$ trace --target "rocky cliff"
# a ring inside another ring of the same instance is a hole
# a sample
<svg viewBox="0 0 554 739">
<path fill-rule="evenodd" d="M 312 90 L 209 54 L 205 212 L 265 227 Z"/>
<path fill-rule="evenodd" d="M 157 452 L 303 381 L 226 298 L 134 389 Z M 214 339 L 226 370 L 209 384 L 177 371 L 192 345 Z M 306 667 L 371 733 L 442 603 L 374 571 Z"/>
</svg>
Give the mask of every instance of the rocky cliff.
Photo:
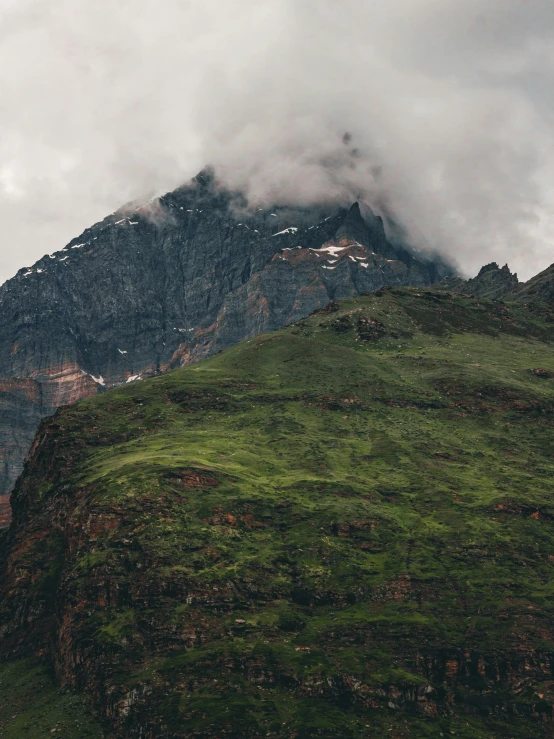
<svg viewBox="0 0 554 739">
<path fill-rule="evenodd" d="M 0 288 L 0 493 L 7 494 L 20 471 L 40 419 L 60 406 L 128 382 L 190 363 L 260 332 L 279 328 L 334 300 L 373 291 L 385 285 L 429 285 L 450 272 L 440 261 L 426 261 L 388 243 L 381 220 L 355 205 L 349 211 L 335 207 L 248 209 L 240 196 L 217 189 L 211 172 L 202 173 L 190 184 L 142 207 L 128 206 L 89 229 L 62 250 L 21 271 Z M 6 519 L 7 501 L 0 498 L 0 523 Z"/>
<path fill-rule="evenodd" d="M 38 657 L 53 666 L 59 686 L 86 693 L 109 739 L 323 738 L 370 739 L 544 739 L 554 737 L 554 688 L 552 434 L 554 419 L 554 324 L 523 304 L 507 304 L 425 289 L 393 288 L 331 305 L 290 327 L 244 342 L 202 362 L 65 407 L 43 422 L 14 494 L 14 522 L 0 538 L 0 654 L 3 660 Z M 37 710 L 33 738 L 49 737 L 52 727 Z M 13 722 L 8 713 L 4 730 L 17 739 Z"/>
</svg>

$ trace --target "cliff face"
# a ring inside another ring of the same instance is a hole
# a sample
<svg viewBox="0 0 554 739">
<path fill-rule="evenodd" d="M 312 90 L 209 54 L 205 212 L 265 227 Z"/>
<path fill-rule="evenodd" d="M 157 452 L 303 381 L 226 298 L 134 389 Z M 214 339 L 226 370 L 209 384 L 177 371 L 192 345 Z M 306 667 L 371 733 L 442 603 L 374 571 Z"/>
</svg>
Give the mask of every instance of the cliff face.
<svg viewBox="0 0 554 739">
<path fill-rule="evenodd" d="M 296 737 L 396 738 L 535 739 L 553 738 L 554 672 L 553 579 L 552 425 L 554 417 L 554 328 L 521 304 L 506 305 L 428 290 L 393 289 L 331 305 L 295 325 L 243 343 L 203 362 L 66 407 L 43 422 L 14 494 L 14 522 L 0 539 L 0 656 L 18 658 L 37 656 L 53 663 L 60 686 L 86 692 L 109 737 L 150 739 Z"/>
<path fill-rule="evenodd" d="M 0 288 L 0 494 L 10 491 L 40 420 L 60 406 L 125 383 L 195 361 L 260 332 L 280 328 L 332 300 L 369 292 L 386 285 L 429 285 L 449 272 L 443 264 L 418 260 L 387 242 L 381 221 L 369 214 L 364 221 L 356 204 L 349 212 L 339 208 L 282 208 L 248 211 L 238 196 L 216 190 L 211 174 L 205 172 L 188 185 L 144 207 L 128 207 L 90 228 L 60 252 L 43 258 L 29 269 L 24 269 Z M 0 522 L 5 515 L 6 499 L 0 498 Z"/>
</svg>

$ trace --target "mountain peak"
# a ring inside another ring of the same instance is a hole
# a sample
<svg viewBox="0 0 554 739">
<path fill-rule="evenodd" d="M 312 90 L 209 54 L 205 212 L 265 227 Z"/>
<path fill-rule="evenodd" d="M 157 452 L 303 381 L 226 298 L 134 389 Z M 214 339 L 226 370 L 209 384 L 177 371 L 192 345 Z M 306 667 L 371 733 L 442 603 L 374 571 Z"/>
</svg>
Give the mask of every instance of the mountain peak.
<svg viewBox="0 0 554 739">
<path fill-rule="evenodd" d="M 497 262 L 492 262 L 483 266 L 479 272 L 477 277 L 481 277 L 487 273 L 491 272 L 503 273 L 512 277 L 517 277 L 517 275 L 512 275 L 512 274 L 507 263 L 501 269 Z"/>
<path fill-rule="evenodd" d="M 382 219 L 376 216 L 370 211 L 368 220 L 363 216 L 359 202 L 354 202 L 350 208 L 343 222 L 337 231 L 335 238 L 341 245 L 345 245 L 357 243 L 371 250 L 372 252 L 381 254 L 388 257 L 397 258 L 388 241 L 384 229 Z"/>
<path fill-rule="evenodd" d="M 500 269 L 498 263 L 496 262 L 492 262 L 488 264 L 487 264 L 482 267 L 481 268 L 477 276 L 478 277 L 480 277 L 488 272 L 494 271 L 498 271 Z"/>
<path fill-rule="evenodd" d="M 511 272 L 507 264 L 500 268 L 496 261 L 483 266 L 476 277 L 468 280 L 457 277 L 446 279 L 437 284 L 438 288 L 467 294 L 476 297 L 482 297 L 492 299 L 507 299 L 520 283 L 516 274 Z"/>
<path fill-rule="evenodd" d="M 344 221 L 337 231 L 336 236 L 337 240 L 341 241 L 345 240 L 357 242 L 364 246 L 370 246 L 370 239 L 368 227 L 362 216 L 359 203 L 355 202 L 350 208 Z"/>
</svg>

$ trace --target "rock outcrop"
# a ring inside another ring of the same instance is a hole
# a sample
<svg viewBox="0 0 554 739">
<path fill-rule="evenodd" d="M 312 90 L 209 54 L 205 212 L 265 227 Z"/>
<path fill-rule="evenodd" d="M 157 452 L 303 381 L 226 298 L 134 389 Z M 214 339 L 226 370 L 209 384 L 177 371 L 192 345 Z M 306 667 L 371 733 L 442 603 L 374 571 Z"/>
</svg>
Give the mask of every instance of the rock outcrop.
<svg viewBox="0 0 554 739">
<path fill-rule="evenodd" d="M 492 299 L 510 299 L 520 284 L 516 273 L 512 274 L 507 264 L 500 268 L 496 261 L 482 267 L 478 275 L 474 278 L 467 280 L 457 277 L 448 277 L 438 283 L 436 288 L 463 293 L 470 296 Z"/>
<path fill-rule="evenodd" d="M 58 406 L 194 361 L 258 333 L 279 328 L 306 315 L 332 300 L 377 290 L 384 285 L 428 285 L 444 277 L 450 270 L 438 261 L 417 259 L 405 250 L 389 245 L 381 220 L 368 212 L 364 220 L 357 204 L 349 211 L 336 207 L 249 209 L 239 196 L 217 189 L 208 170 L 187 185 L 145 206 L 127 206 L 86 231 L 61 250 L 20 271 L 0 288 L 0 525 L 6 516 L 6 498 L 23 464 L 40 419 L 52 413 Z"/>
</svg>

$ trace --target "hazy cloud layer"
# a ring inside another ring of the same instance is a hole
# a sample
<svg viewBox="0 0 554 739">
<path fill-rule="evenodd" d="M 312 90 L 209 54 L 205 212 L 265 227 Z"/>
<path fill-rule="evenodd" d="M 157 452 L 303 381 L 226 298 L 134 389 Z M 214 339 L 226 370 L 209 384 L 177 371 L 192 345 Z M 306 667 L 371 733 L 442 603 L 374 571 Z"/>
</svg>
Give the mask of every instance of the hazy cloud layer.
<svg viewBox="0 0 554 739">
<path fill-rule="evenodd" d="M 173 188 L 211 162 L 229 184 L 243 188 L 255 201 L 336 199 L 346 201 L 359 195 L 400 222 L 415 246 L 438 249 L 454 258 L 469 275 L 487 260 L 507 261 L 525 278 L 554 262 L 554 8 L 552 0 L 319 0 L 119 0 L 0 0 L 0 280 L 62 245 L 86 227 L 132 198 Z M 344 131 L 350 132 L 353 140 L 343 144 Z"/>
</svg>

